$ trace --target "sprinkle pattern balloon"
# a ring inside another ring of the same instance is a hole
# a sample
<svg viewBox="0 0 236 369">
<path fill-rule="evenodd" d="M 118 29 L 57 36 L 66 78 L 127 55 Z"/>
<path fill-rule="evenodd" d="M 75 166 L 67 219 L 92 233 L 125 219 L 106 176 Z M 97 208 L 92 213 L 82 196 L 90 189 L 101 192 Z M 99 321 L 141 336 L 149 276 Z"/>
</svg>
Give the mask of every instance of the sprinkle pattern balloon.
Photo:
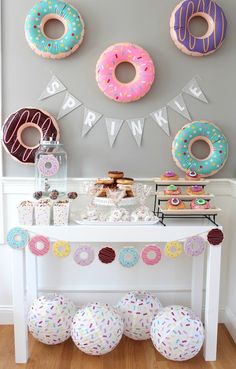
<svg viewBox="0 0 236 369">
<path fill-rule="evenodd" d="M 158 313 L 153 321 L 151 328 L 151 338 L 154 345 L 158 352 L 162 354 L 165 358 L 176 361 L 185 361 L 194 357 L 201 349 L 204 339 L 204 330 L 202 322 L 200 320 L 191 309 L 181 306 L 167 306 Z"/>
<path fill-rule="evenodd" d="M 43 343 L 49 345 L 55 345 L 61 343 L 65 341 L 70 337 L 71 333 L 71 325 L 74 314 L 75 316 L 76 308 L 74 303 L 62 295 L 51 294 L 49 295 L 40 297 L 33 303 L 29 311 L 28 316 L 28 325 L 30 333 L 38 340 Z"/>
<path fill-rule="evenodd" d="M 130 292 L 123 297 L 118 304 L 117 308 L 124 321 L 124 334 L 129 337 L 135 340 L 145 340 L 150 338 L 150 332 L 152 321 L 156 314 L 162 307 L 160 301 L 154 296 L 148 292 L 138 291 L 133 291 L 135 292 Z"/>
<path fill-rule="evenodd" d="M 75 344 L 79 349 L 87 354 L 94 355 L 103 355 L 113 350 L 119 343 L 123 333 L 124 325 L 122 319 L 116 310 L 112 307 L 106 304 L 96 303 L 91 303 L 80 309 L 76 314 L 73 320 L 71 334 L 73 340 Z"/>
</svg>

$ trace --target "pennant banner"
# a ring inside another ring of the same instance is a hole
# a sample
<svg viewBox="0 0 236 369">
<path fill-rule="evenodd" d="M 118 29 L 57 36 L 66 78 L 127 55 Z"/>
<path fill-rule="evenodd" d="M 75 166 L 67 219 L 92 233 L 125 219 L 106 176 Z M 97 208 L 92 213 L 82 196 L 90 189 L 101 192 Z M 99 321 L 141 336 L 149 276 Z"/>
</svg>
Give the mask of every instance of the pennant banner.
<svg viewBox="0 0 236 369">
<path fill-rule="evenodd" d="M 167 108 L 165 107 L 162 108 L 156 111 L 151 113 L 150 115 L 153 119 L 165 133 L 169 136 L 170 136 L 169 124 L 168 117 Z"/>
<path fill-rule="evenodd" d="M 60 119 L 71 112 L 77 108 L 82 105 L 82 102 L 81 102 L 76 98 L 68 92 L 67 91 L 63 102 L 58 115 L 57 119 Z"/>
<path fill-rule="evenodd" d="M 107 131 L 110 146 L 111 148 L 114 144 L 118 134 L 122 126 L 123 122 L 123 120 L 116 119 L 110 118 L 105 118 Z"/>
<path fill-rule="evenodd" d="M 141 145 L 143 133 L 145 120 L 144 118 L 141 118 L 137 119 L 130 119 L 125 121 L 128 123 L 128 124 L 132 134 L 138 146 L 140 147 Z"/>
<path fill-rule="evenodd" d="M 189 120 L 191 120 L 191 118 L 186 105 L 183 98 L 182 94 L 181 93 L 178 95 L 168 103 L 168 106 L 175 111 L 181 115 Z"/>
<path fill-rule="evenodd" d="M 183 87 L 182 91 L 191 96 L 203 102 L 208 103 L 208 101 L 206 97 L 200 87 L 196 79 L 197 78 L 193 78 L 190 82 L 188 82 L 184 88 Z"/>
<path fill-rule="evenodd" d="M 39 98 L 39 100 L 43 100 L 47 98 L 57 94 L 61 92 L 66 90 L 66 88 L 60 80 L 55 76 L 53 76 L 48 84 L 44 90 Z"/>
<path fill-rule="evenodd" d="M 84 107 L 84 116 L 82 133 L 82 137 L 84 137 L 95 125 L 102 116 L 100 113 L 87 109 L 89 108 Z"/>
</svg>

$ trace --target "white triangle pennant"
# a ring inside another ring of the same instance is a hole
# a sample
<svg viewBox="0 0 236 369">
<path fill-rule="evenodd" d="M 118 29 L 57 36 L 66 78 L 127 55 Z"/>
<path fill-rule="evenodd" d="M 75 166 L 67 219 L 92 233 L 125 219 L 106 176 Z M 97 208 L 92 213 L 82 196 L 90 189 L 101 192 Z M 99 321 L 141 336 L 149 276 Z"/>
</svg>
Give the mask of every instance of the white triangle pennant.
<svg viewBox="0 0 236 369">
<path fill-rule="evenodd" d="M 57 119 L 60 119 L 71 112 L 83 104 L 76 98 L 71 94 L 68 92 L 67 91 L 63 102 L 60 109 Z"/>
<path fill-rule="evenodd" d="M 44 90 L 39 98 L 39 100 L 43 100 L 49 97 L 57 94 L 61 92 L 66 90 L 66 88 L 60 80 L 59 80 L 54 74 Z"/>
<path fill-rule="evenodd" d="M 170 132 L 169 125 L 167 109 L 168 108 L 164 107 L 158 110 L 151 113 L 150 114 L 150 115 L 153 119 L 165 133 L 169 136 L 170 136 Z"/>
<path fill-rule="evenodd" d="M 114 144 L 120 130 L 122 126 L 123 122 L 123 120 L 116 119 L 110 118 L 105 118 L 107 131 L 110 147 L 113 147 Z"/>
<path fill-rule="evenodd" d="M 145 118 L 135 118 L 137 119 L 132 119 L 126 120 L 129 126 L 131 132 L 138 146 L 140 147 L 141 145 L 143 133 L 144 128 Z"/>
<path fill-rule="evenodd" d="M 84 117 L 83 122 L 82 137 L 84 137 L 95 125 L 102 116 L 100 113 L 93 111 L 85 107 L 84 108 Z"/>
<path fill-rule="evenodd" d="M 203 102 L 208 103 L 208 101 L 202 90 L 199 85 L 196 79 L 197 78 L 194 78 L 186 84 L 182 90 L 182 91 L 191 96 Z"/>
<path fill-rule="evenodd" d="M 168 103 L 168 106 L 179 114 L 188 119 L 189 120 L 191 120 L 191 118 L 184 100 L 182 95 L 181 93 L 178 95 Z"/>
</svg>

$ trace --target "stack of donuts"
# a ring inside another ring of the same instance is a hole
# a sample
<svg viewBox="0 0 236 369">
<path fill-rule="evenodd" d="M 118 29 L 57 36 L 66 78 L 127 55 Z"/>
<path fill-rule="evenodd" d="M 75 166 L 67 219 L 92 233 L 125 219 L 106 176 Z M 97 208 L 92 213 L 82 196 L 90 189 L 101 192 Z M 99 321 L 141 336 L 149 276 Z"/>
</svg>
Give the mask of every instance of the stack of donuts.
<svg viewBox="0 0 236 369">
<path fill-rule="evenodd" d="M 100 178 L 96 179 L 96 183 L 97 187 L 102 185 L 101 191 L 99 193 L 98 197 L 107 197 L 107 193 L 108 189 L 116 191 L 116 190 L 120 189 L 124 189 L 125 191 L 125 197 L 133 197 L 134 195 L 132 188 L 133 182 L 134 184 L 134 179 L 132 178 L 124 177 L 124 173 L 121 171 L 109 171 L 108 173 L 108 177 Z"/>
</svg>

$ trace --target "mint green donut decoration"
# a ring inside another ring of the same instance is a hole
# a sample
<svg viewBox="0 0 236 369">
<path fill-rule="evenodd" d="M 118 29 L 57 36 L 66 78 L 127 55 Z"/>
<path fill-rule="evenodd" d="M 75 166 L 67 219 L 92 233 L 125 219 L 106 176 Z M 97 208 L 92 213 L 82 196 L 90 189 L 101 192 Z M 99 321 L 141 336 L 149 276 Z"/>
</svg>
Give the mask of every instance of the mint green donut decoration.
<svg viewBox="0 0 236 369">
<path fill-rule="evenodd" d="M 177 134 L 172 144 L 172 152 L 173 158 L 180 169 L 184 171 L 191 170 L 195 171 L 203 177 L 207 177 L 212 175 L 219 171 L 224 165 L 228 157 L 228 141 L 219 128 L 210 122 L 201 120 L 203 121 L 195 121 L 184 126 Z M 209 146 L 210 152 L 207 158 L 199 159 L 194 156 L 191 150 L 193 143 L 198 141 L 205 141 Z"/>
<path fill-rule="evenodd" d="M 68 56 L 74 52 L 79 46 L 83 40 L 85 30 L 83 20 L 79 12 L 73 7 L 65 2 L 58 0 L 41 0 L 30 10 L 26 18 L 25 25 L 25 33 L 28 44 L 37 54 L 47 58 L 60 59 Z M 44 31 L 44 27 L 47 21 L 51 20 L 56 19 L 63 23 L 65 31 L 62 37 L 58 39 L 51 39 L 47 37 Z"/>
</svg>

